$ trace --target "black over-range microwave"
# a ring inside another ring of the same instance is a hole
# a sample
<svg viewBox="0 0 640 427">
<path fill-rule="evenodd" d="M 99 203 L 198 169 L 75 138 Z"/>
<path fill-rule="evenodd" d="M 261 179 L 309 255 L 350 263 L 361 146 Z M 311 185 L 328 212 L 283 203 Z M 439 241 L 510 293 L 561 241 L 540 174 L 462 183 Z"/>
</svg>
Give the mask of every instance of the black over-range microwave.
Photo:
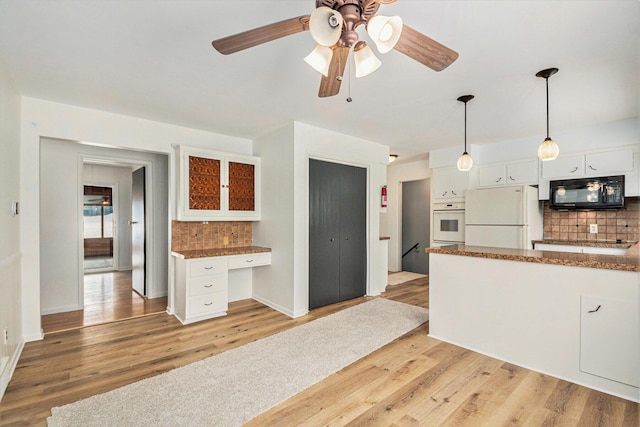
<svg viewBox="0 0 640 427">
<path fill-rule="evenodd" d="M 553 209 L 563 210 L 576 209 L 586 210 L 619 209 L 624 207 L 624 175 L 605 177 L 550 181 L 550 190 L 549 207 Z"/>
</svg>

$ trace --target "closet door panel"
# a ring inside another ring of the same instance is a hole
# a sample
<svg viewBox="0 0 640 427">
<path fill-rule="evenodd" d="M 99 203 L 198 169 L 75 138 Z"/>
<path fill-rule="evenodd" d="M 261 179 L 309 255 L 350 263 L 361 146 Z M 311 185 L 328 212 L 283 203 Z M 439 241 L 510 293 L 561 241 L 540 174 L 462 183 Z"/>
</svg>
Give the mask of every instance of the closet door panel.
<svg viewBox="0 0 640 427">
<path fill-rule="evenodd" d="M 331 163 L 310 159 L 309 166 L 309 307 L 311 309 L 340 301 L 340 278 L 339 274 L 340 254 L 339 246 L 340 242 L 339 213 L 340 197 L 339 165 Z"/>
<path fill-rule="evenodd" d="M 346 300 L 364 295 L 366 290 L 366 169 L 351 166 L 341 165 L 340 178 L 341 178 L 340 195 L 340 301 Z"/>
</svg>

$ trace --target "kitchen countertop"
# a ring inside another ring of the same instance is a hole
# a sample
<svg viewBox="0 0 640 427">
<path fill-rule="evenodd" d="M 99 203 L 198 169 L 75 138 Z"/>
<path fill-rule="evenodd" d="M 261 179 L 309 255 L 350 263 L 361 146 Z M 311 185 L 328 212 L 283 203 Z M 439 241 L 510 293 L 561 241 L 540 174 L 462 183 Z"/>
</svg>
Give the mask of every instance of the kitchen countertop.
<svg viewBox="0 0 640 427">
<path fill-rule="evenodd" d="M 561 265 L 625 271 L 640 271 L 640 255 L 639 244 L 635 243 L 625 255 L 612 255 L 590 254 L 541 250 L 516 249 L 460 245 L 451 245 L 434 248 L 426 248 L 424 252 L 442 254 L 477 257 L 504 260 Z"/>
<path fill-rule="evenodd" d="M 176 252 L 178 251 L 172 251 L 172 255 L 181 258 L 185 259 L 202 258 L 222 256 L 240 255 L 245 254 L 256 253 L 271 252 L 271 248 L 255 246 L 248 246 L 244 247 L 215 248 L 211 249 L 187 250 Z"/>
</svg>

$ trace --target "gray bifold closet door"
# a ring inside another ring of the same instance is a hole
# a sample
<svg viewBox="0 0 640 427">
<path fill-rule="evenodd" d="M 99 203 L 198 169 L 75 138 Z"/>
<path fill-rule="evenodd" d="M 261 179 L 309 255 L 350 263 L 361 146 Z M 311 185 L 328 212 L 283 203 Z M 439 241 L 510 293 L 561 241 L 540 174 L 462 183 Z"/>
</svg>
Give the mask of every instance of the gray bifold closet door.
<svg viewBox="0 0 640 427">
<path fill-rule="evenodd" d="M 366 169 L 352 166 L 310 159 L 309 168 L 309 195 L 310 199 L 309 228 L 309 308 L 311 309 L 361 296 L 366 293 Z"/>
</svg>

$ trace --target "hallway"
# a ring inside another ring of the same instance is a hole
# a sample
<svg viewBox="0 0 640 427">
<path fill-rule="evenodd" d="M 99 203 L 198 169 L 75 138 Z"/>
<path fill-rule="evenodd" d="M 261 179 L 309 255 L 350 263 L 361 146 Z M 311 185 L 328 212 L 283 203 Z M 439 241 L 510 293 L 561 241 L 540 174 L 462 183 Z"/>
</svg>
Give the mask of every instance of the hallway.
<svg viewBox="0 0 640 427">
<path fill-rule="evenodd" d="M 123 271 L 115 272 L 88 274 L 84 276 L 84 310 L 73 311 L 42 316 L 42 327 L 45 334 L 80 328 L 87 326 L 101 324 L 163 312 L 167 309 L 167 297 L 151 299 L 145 299 L 132 290 L 131 283 L 131 271 Z"/>
</svg>

